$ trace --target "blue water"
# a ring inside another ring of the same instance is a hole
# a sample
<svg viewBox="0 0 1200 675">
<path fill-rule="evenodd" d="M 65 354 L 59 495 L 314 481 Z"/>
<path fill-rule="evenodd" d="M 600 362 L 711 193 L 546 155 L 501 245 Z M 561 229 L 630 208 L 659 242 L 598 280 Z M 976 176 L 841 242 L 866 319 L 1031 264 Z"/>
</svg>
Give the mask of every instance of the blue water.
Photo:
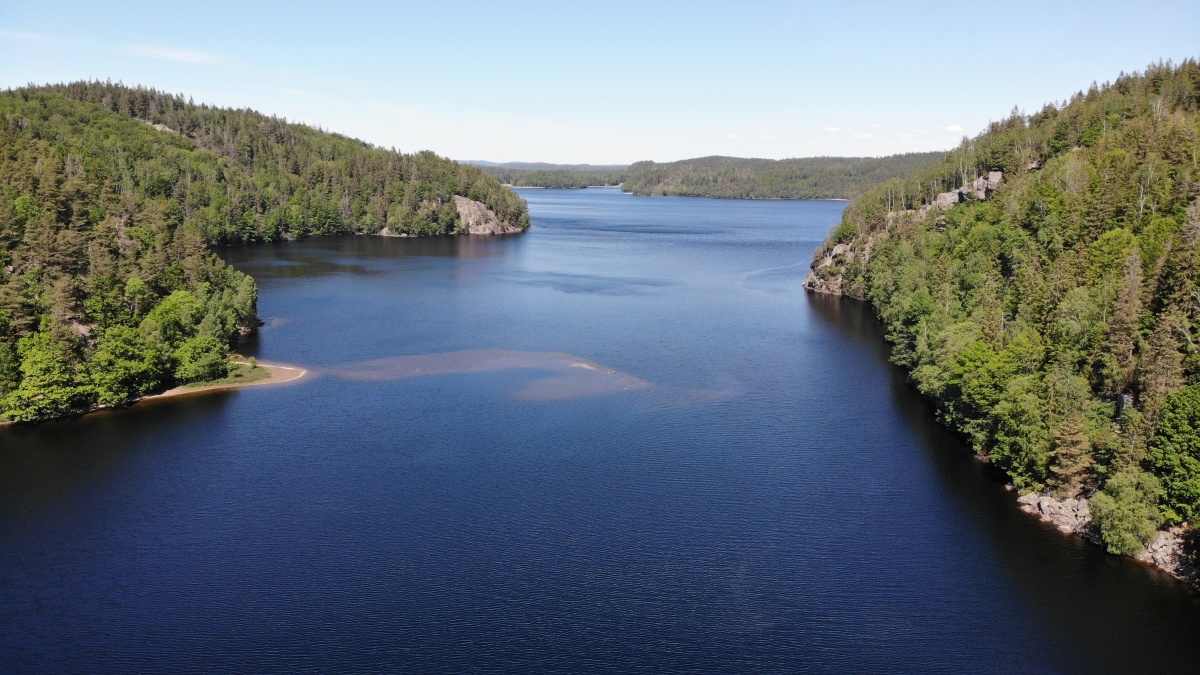
<svg viewBox="0 0 1200 675">
<path fill-rule="evenodd" d="M 806 294 L 800 289 L 813 249 L 840 215 L 841 202 L 761 202 L 635 197 L 609 189 L 526 191 L 535 227 L 521 236 L 450 239 L 319 238 L 221 252 L 259 281 L 265 327 L 242 351 L 311 370 L 299 382 L 153 403 L 70 421 L 0 431 L 0 671 L 9 672 L 1187 672 L 1200 659 L 1200 602 L 1177 582 L 1054 531 L 1016 509 L 1013 495 L 932 419 L 931 411 L 886 360 L 886 348 L 867 307 Z"/>
</svg>

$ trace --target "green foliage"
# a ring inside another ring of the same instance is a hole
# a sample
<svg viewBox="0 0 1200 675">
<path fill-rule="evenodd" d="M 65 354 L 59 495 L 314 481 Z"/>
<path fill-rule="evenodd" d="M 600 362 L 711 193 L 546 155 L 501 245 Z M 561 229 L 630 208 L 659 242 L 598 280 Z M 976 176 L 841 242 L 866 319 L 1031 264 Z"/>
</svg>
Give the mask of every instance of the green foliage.
<svg viewBox="0 0 1200 675">
<path fill-rule="evenodd" d="M 69 413 L 88 392 L 80 386 L 67 346 L 46 330 L 22 339 L 19 344 L 20 367 L 21 379 L 19 385 L 2 400 L 6 416 L 13 421 L 34 421 Z"/>
<path fill-rule="evenodd" d="M 229 358 L 227 345 L 213 336 L 201 335 L 186 340 L 174 351 L 173 358 L 177 364 L 174 373 L 176 381 L 183 383 L 218 379 L 226 376 L 229 371 Z"/>
<path fill-rule="evenodd" d="M 894 360 L 909 369 L 915 386 L 936 401 L 941 419 L 1001 468 L 1021 490 L 1051 489 L 1063 496 L 1087 493 L 1106 480 L 1092 503 L 1098 524 L 1112 551 L 1137 551 L 1161 523 L 1195 519 L 1200 501 L 1200 384 L 1200 102 L 1200 64 L 1189 59 L 1178 65 L 1158 64 L 1027 116 L 1017 111 L 949 153 L 941 164 L 891 180 L 850 202 L 839 225 L 813 259 L 818 266 L 838 243 L 847 244 L 852 253 L 814 271 L 831 281 L 840 276 L 844 293 L 871 301 L 885 325 Z M 988 191 L 972 187 L 998 170 L 1003 180 Z M 945 208 L 934 203 L 943 192 L 953 204 Z"/>
<path fill-rule="evenodd" d="M 459 165 L 429 152 L 403 154 L 250 111 L 196 105 L 180 96 L 104 82 L 76 83 L 0 91 L 0 415 L 16 421 L 34 421 L 99 405 L 115 405 L 179 381 L 224 375 L 227 345 L 258 325 L 255 280 L 227 266 L 208 251 L 211 245 L 291 238 L 313 233 L 375 233 L 392 224 L 394 233 L 447 234 L 463 230 L 453 198 L 456 194 L 484 203 L 509 225 L 528 227 L 526 203 L 479 169 Z"/>
<path fill-rule="evenodd" d="M 750 199 L 841 199 L 852 198 L 881 183 L 938 164 L 945 152 L 903 154 L 880 158 L 813 157 L 780 160 L 752 159 L 712 156 L 667 163 L 638 162 L 626 168 L 622 181 L 622 189 L 637 195 L 671 195 Z"/>
<path fill-rule="evenodd" d="M 584 188 L 594 186 L 616 186 L 621 184 L 625 178 L 626 167 L 596 168 L 556 167 L 552 168 L 530 169 L 502 166 L 492 167 L 482 167 L 484 171 L 506 184 L 521 187 L 554 188 Z"/>
<path fill-rule="evenodd" d="M 1091 500 L 1091 509 L 1095 525 L 1109 552 L 1127 555 L 1137 555 L 1154 536 L 1157 529 L 1163 522 L 1163 518 L 1156 504 L 1163 494 L 1159 481 L 1153 475 L 1139 471 L 1129 471 L 1116 474 L 1108 481 L 1103 490 L 1096 493 Z"/>
<path fill-rule="evenodd" d="M 1155 436 L 1150 442 L 1147 454 L 1147 464 L 1156 475 L 1161 476 L 1165 490 L 1164 511 L 1169 522 L 1193 521 L 1200 512 L 1200 383 L 1182 388 L 1167 398 Z"/>
<path fill-rule="evenodd" d="M 108 406 L 117 405 L 138 397 L 162 385 L 165 373 L 162 356 L 153 342 L 134 329 L 124 326 L 112 326 L 97 341 L 95 350 L 87 365 L 88 378 L 97 403 Z"/>
</svg>

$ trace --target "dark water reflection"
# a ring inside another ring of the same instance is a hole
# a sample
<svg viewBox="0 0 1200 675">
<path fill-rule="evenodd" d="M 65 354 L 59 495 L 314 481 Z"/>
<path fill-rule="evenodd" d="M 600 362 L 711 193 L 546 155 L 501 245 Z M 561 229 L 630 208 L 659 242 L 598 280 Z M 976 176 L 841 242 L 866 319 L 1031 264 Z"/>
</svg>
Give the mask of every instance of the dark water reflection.
<svg viewBox="0 0 1200 675">
<path fill-rule="evenodd" d="M 1171 580 L 1060 534 L 1015 510 L 1013 497 L 944 430 L 887 359 L 878 326 L 862 305 L 799 293 L 810 252 L 841 212 L 841 203 L 636 198 L 607 190 L 528 192 L 536 228 L 521 237 L 449 239 L 320 238 L 225 251 L 227 258 L 259 279 L 264 330 L 244 348 L 260 357 L 311 367 L 314 375 L 298 383 L 146 405 L 78 420 L 0 431 L 0 672 L 309 672 L 313 671 L 498 672 L 1189 672 L 1199 656 L 1200 605 Z"/>
</svg>

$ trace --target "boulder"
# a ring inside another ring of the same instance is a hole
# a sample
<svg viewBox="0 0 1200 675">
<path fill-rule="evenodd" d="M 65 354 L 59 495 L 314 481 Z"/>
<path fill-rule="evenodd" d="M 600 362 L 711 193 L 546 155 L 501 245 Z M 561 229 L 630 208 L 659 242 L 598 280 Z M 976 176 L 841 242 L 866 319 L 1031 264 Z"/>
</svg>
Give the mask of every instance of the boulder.
<svg viewBox="0 0 1200 675">
<path fill-rule="evenodd" d="M 960 195 L 958 191 L 953 192 L 945 192 L 937 195 L 934 202 L 935 206 L 942 209 L 948 209 L 960 202 Z"/>
<path fill-rule="evenodd" d="M 471 235 L 503 234 L 521 232 L 520 228 L 499 220 L 496 214 L 485 204 L 462 196 L 454 195 L 453 199 L 461 221 Z"/>
</svg>

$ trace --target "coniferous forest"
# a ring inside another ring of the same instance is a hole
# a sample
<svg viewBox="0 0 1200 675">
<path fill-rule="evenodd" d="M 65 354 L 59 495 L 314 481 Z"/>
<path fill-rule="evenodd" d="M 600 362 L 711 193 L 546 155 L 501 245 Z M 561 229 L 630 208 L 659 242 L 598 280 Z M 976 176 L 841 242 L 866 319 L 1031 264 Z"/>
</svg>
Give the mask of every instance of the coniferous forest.
<svg viewBox="0 0 1200 675">
<path fill-rule="evenodd" d="M 210 246 L 295 238 L 311 234 L 379 233 L 433 235 L 465 233 L 452 197 L 458 195 L 484 203 L 504 224 L 525 229 L 530 222 L 524 201 L 478 168 L 461 165 L 427 152 L 406 155 L 252 111 L 198 105 L 178 95 L 98 81 L 12 89 L 0 94 L 0 415 L 12 421 L 34 421 L 103 405 L 118 405 L 171 385 L 222 378 L 229 368 L 228 349 L 239 334 L 255 329 L 257 290 L 253 279 L 224 264 L 210 252 Z"/>
<path fill-rule="evenodd" d="M 809 287 L 869 300 L 886 326 L 895 362 L 906 367 L 916 388 L 936 402 L 942 420 L 1005 473 L 1020 491 L 1090 497 L 1093 524 L 1110 551 L 1137 554 L 1160 527 L 1196 522 L 1200 512 L 1200 108 L 1200 65 L 1189 59 L 1181 64 L 1157 64 L 1026 115 L 1018 110 L 950 153 L 939 166 L 887 182 L 853 201 L 825 245 L 816 252 Z"/>
<path fill-rule="evenodd" d="M 943 152 L 901 154 L 884 157 L 816 157 L 774 160 L 714 156 L 663 163 L 649 161 L 637 162 L 626 170 L 622 187 L 627 192 L 639 195 L 670 195 L 744 199 L 850 199 L 883 182 L 937 165 L 945 157 Z"/>
<path fill-rule="evenodd" d="M 669 162 L 640 161 L 627 167 L 590 167 L 585 165 L 484 165 L 483 169 L 506 184 L 521 187 L 559 188 L 582 188 L 592 186 L 619 186 L 627 193 L 649 196 L 683 196 L 738 199 L 849 199 L 891 179 L 936 166 L 945 156 L 945 152 L 926 152 L 877 157 L 815 157 L 778 160 L 713 156 Z"/>
</svg>

